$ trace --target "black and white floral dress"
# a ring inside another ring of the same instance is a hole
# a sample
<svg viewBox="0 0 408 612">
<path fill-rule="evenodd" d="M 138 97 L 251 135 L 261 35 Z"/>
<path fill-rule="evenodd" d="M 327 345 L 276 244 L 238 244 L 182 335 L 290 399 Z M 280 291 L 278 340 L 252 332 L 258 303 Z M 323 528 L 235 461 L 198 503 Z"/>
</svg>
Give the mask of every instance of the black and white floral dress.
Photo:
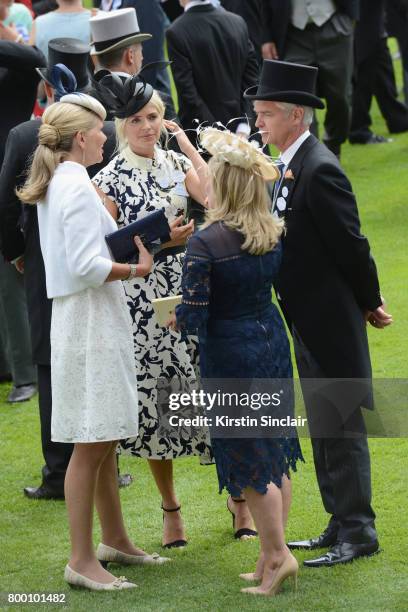
<svg viewBox="0 0 408 612">
<path fill-rule="evenodd" d="M 158 401 L 164 381 L 171 381 L 173 388 L 195 386 L 198 355 L 197 338 L 189 337 L 187 342 L 181 339 L 180 333 L 159 326 L 156 321 L 151 301 L 156 298 L 181 294 L 182 265 L 184 253 L 173 253 L 159 258 L 153 265 L 151 273 L 146 277 L 124 281 L 125 292 L 132 319 L 138 386 L 139 416 L 139 436 L 121 441 L 121 452 L 149 459 L 170 459 L 194 454 L 200 455 L 203 463 L 211 462 L 211 449 L 207 429 L 195 429 L 192 435 L 190 430 L 163 430 L 158 411 Z M 188 194 L 185 187 L 185 175 L 191 167 L 190 161 L 183 155 L 156 147 L 154 159 L 138 156 L 127 147 L 93 178 L 96 185 L 118 205 L 118 228 L 140 219 L 157 210 L 163 209 L 169 222 L 186 212 Z"/>
</svg>

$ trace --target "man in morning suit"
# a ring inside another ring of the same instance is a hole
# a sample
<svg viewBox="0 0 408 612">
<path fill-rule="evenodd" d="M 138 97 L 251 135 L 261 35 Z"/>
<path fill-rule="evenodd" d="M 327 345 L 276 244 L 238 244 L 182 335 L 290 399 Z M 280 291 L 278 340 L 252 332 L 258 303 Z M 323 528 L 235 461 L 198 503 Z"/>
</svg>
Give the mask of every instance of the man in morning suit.
<svg viewBox="0 0 408 612">
<path fill-rule="evenodd" d="M 150 68 L 145 64 L 147 70 L 143 71 L 142 65 L 144 58 L 144 52 L 142 48 L 142 43 L 149 42 L 152 38 L 151 33 L 144 33 L 140 31 L 136 10 L 128 7 L 110 11 L 101 11 L 90 20 L 91 36 L 94 44 L 91 53 L 98 69 L 95 76 L 97 80 L 107 73 L 106 71 L 116 74 L 123 80 L 133 75 L 142 73 L 143 78 L 159 91 L 165 105 L 165 118 L 173 120 L 176 116 L 172 97 L 166 92 L 166 87 L 162 87 L 163 81 L 157 78 L 158 73 L 165 70 L 158 60 L 150 63 Z M 95 89 L 90 93 L 103 104 L 99 92 Z M 113 118 L 109 109 L 107 109 L 107 119 Z"/>
<path fill-rule="evenodd" d="M 250 39 L 252 41 L 260 66 L 262 62 L 262 55 L 261 51 L 262 41 L 262 29 L 263 25 L 262 12 L 262 0 L 221 0 L 221 6 L 230 12 L 240 15 L 244 20 L 247 25 Z"/>
<path fill-rule="evenodd" d="M 336 157 L 308 131 L 314 108 L 323 108 L 323 103 L 315 94 L 318 68 L 265 59 L 259 86 L 246 91 L 246 97 L 254 101 L 257 120 L 264 144 L 273 144 L 280 150 L 281 179 L 277 184 L 273 201 L 273 214 L 285 218 L 286 232 L 283 242 L 283 259 L 276 289 L 293 336 L 297 364 L 310 428 L 315 468 L 323 504 L 330 517 L 328 526 L 321 536 L 308 540 L 289 543 L 289 548 L 310 549 L 330 547 L 329 551 L 318 558 L 303 562 L 308 567 L 331 566 L 378 552 L 378 542 L 374 523 L 375 515 L 371 507 L 370 458 L 361 410 L 361 406 L 371 407 L 371 368 L 365 321 L 377 328 L 383 328 L 393 320 L 384 310 L 375 266 L 367 239 L 361 233 L 357 205 L 351 186 Z M 309 379 L 322 379 L 327 387 L 340 379 L 351 379 L 350 385 L 338 388 L 334 385 L 335 395 L 312 390 Z"/>
<path fill-rule="evenodd" d="M 11 264 L 1 258 L 0 263 L 0 342 L 4 351 L 1 361 L 5 361 L 2 374 L 12 371 L 13 386 L 6 401 L 13 403 L 29 400 L 37 392 L 35 368 L 32 361 L 29 326 L 23 280 L 21 276 Z M 34 67 L 46 65 L 45 57 L 38 49 L 21 43 L 21 38 L 13 27 L 2 25 L 0 36 L 0 149 L 0 169 L 3 161 L 5 145 L 9 131 L 16 125 L 30 118 L 36 99 L 37 87 L 40 79 Z M 0 23 L 7 18 L 9 4 L 5 0 L 0 0 Z"/>
<path fill-rule="evenodd" d="M 25 487 L 24 494 L 31 499 L 60 499 L 64 497 L 64 480 L 73 445 L 51 442 L 51 413 L 52 407 L 51 392 L 50 341 L 51 307 L 52 301 L 47 298 L 44 265 L 40 246 L 36 206 L 22 206 L 15 193 L 15 189 L 24 183 L 26 169 L 30 158 L 38 143 L 38 131 L 41 124 L 41 118 L 22 123 L 11 130 L 6 143 L 4 161 L 0 174 L 0 230 L 2 255 L 9 261 L 16 261 L 16 267 L 24 270 L 24 275 L 33 351 L 33 358 L 37 366 L 42 449 L 45 462 L 42 472 L 42 484 L 38 487 Z M 64 94 L 74 90 L 87 92 L 91 85 L 88 72 L 89 46 L 76 39 L 62 38 L 49 41 L 49 60 L 47 68 L 38 68 L 36 73 L 38 78 L 43 78 L 48 104 L 52 103 Z M 104 132 L 108 137 L 104 149 L 104 162 L 87 169 L 93 175 L 110 160 L 115 146 L 115 130 L 112 122 L 105 122 Z M 68 80 L 64 80 L 64 73 L 54 74 L 53 69 L 56 64 L 63 64 L 70 69 L 76 79 L 68 85 L 71 74 L 65 75 Z"/>
<path fill-rule="evenodd" d="M 264 14 L 263 55 L 265 59 L 278 59 L 311 66 L 319 67 L 318 90 L 321 96 L 326 99 L 327 109 L 324 124 L 325 129 L 324 142 L 336 155 L 340 155 L 341 144 L 347 140 L 351 115 L 351 91 L 353 64 L 354 21 L 359 17 L 359 0 L 264 0 Z"/>
<path fill-rule="evenodd" d="M 370 113 L 372 99 L 375 95 L 381 113 L 385 120 L 390 133 L 399 133 L 408 131 L 408 107 L 398 99 L 398 94 L 391 54 L 388 47 L 385 20 L 385 14 L 386 0 L 360 0 L 360 20 L 356 27 L 355 34 L 355 70 L 353 88 L 352 118 L 349 139 L 352 144 L 374 144 L 391 142 L 387 138 L 374 134 L 370 128 L 372 123 Z M 405 35 L 408 35 L 408 27 Z"/>
<path fill-rule="evenodd" d="M 253 46 L 249 39 L 248 29 L 243 19 L 239 16 L 214 7 L 209 0 L 179 0 L 185 12 L 173 22 L 167 31 L 168 52 L 179 101 L 179 115 L 183 128 L 187 130 L 196 129 L 200 123 L 212 124 L 219 121 L 225 125 L 232 119 L 244 120 L 253 114 L 251 106 L 242 96 L 244 90 L 257 82 L 259 71 L 258 64 Z M 191 138 L 192 133 L 187 132 Z"/>
</svg>

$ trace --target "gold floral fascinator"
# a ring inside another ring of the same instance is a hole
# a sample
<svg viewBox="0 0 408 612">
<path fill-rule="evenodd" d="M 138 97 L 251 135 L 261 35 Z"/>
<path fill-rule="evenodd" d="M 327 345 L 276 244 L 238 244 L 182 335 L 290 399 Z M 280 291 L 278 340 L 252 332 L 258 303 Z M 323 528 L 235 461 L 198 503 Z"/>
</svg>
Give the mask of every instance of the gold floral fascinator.
<svg viewBox="0 0 408 612">
<path fill-rule="evenodd" d="M 237 166 L 246 169 L 250 169 L 256 167 L 260 172 L 265 181 L 276 181 L 279 177 L 279 173 L 272 159 L 263 153 L 256 142 L 246 140 L 235 134 L 227 130 L 221 130 L 211 127 L 201 129 L 199 136 L 200 144 L 209 154 L 218 159 L 228 163 L 233 166 Z"/>
</svg>

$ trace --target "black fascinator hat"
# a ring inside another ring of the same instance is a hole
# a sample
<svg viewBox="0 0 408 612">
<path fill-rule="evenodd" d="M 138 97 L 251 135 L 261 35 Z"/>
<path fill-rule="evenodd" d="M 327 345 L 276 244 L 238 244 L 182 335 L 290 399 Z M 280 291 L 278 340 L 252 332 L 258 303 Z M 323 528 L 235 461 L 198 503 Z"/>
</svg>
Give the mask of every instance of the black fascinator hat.
<svg viewBox="0 0 408 612">
<path fill-rule="evenodd" d="M 94 82 L 100 101 L 113 116 L 120 119 L 124 119 L 133 115 L 143 108 L 152 98 L 154 91 L 153 87 L 138 75 L 130 76 L 126 78 L 110 72 L 106 70 L 100 70 L 94 76 Z"/>
</svg>

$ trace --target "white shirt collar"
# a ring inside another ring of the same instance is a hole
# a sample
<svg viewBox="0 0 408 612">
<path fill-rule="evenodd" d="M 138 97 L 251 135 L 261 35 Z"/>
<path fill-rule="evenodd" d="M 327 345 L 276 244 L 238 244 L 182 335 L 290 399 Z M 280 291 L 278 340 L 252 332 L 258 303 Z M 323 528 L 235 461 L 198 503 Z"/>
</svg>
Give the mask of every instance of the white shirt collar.
<svg viewBox="0 0 408 612">
<path fill-rule="evenodd" d="M 191 0 L 185 5 L 184 10 L 185 12 L 194 7 L 195 6 L 203 5 L 207 5 L 212 4 L 211 0 L 203 0 L 205 1 L 197 0 Z"/>
<path fill-rule="evenodd" d="M 122 76 L 128 78 L 132 76 L 130 73 L 128 73 L 121 71 L 114 71 L 111 73 L 120 76 Z"/>
<path fill-rule="evenodd" d="M 284 164 L 286 168 L 290 163 L 300 147 L 303 143 L 310 135 L 310 131 L 306 130 L 300 137 L 282 153 L 280 155 L 280 159 Z"/>
</svg>

